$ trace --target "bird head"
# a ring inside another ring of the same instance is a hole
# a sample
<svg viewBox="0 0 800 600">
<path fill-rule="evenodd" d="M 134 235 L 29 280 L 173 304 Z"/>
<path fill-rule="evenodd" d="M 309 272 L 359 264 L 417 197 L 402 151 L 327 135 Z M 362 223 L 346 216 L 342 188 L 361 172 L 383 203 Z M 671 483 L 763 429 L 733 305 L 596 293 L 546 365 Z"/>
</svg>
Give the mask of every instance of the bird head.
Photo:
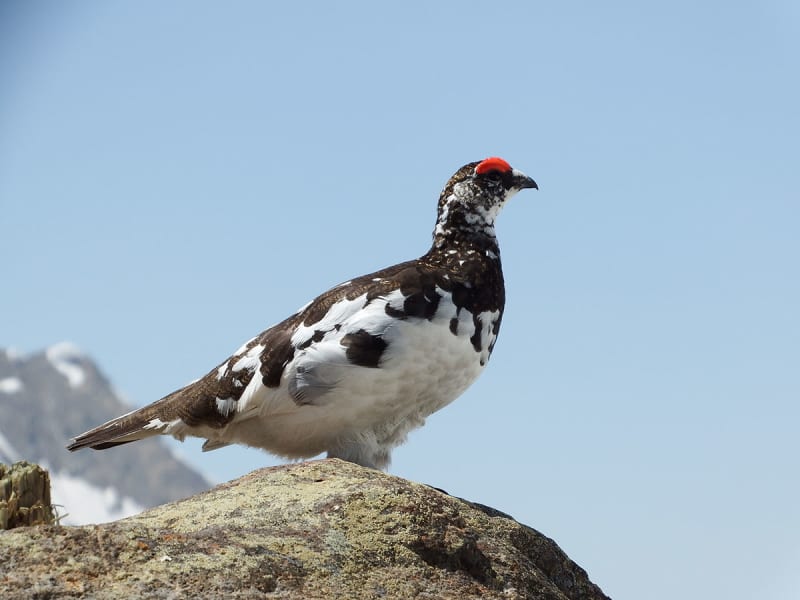
<svg viewBox="0 0 800 600">
<path fill-rule="evenodd" d="M 491 157 L 480 161 L 472 162 L 460 168 L 450 179 L 443 190 L 439 200 L 437 222 L 434 234 L 434 245 L 439 246 L 443 245 L 448 237 L 463 237 L 484 236 L 495 237 L 494 224 L 496 218 L 508 199 L 521 190 L 528 188 L 538 189 L 536 181 L 514 168 L 504 159 L 497 157 Z"/>
</svg>

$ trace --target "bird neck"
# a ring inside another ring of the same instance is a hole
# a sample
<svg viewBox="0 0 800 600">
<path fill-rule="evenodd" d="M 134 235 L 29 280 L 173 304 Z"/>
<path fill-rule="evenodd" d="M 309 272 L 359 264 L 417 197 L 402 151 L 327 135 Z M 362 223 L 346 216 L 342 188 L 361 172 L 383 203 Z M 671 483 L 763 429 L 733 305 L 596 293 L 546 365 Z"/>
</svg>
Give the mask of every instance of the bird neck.
<svg viewBox="0 0 800 600">
<path fill-rule="evenodd" d="M 495 221 L 505 202 L 504 198 L 478 191 L 465 184 L 458 184 L 452 189 L 445 189 L 440 197 L 436 224 L 433 234 L 433 247 L 439 249 L 457 249 L 464 246 L 475 247 L 479 249 L 497 247 L 495 228 Z"/>
<path fill-rule="evenodd" d="M 451 197 L 441 206 L 433 233 L 432 251 L 448 254 L 456 254 L 465 255 L 469 253 L 477 252 L 482 255 L 493 255 L 499 258 L 499 247 L 495 230 L 495 220 L 500 207 L 493 207 L 485 208 L 479 205 L 466 205 Z"/>
<path fill-rule="evenodd" d="M 473 266 L 482 265 L 482 268 L 501 269 L 499 246 L 492 227 L 490 236 L 484 228 L 479 231 L 458 229 L 444 232 L 435 231 L 433 244 L 426 256 L 429 262 L 458 270 L 468 270 Z"/>
</svg>

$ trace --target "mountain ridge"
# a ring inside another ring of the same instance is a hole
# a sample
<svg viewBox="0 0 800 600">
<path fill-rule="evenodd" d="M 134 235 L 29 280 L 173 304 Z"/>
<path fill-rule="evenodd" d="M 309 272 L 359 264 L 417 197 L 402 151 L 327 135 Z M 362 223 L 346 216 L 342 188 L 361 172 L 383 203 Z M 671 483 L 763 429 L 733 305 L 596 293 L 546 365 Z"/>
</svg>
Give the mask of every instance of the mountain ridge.
<svg viewBox="0 0 800 600">
<path fill-rule="evenodd" d="M 94 452 L 70 453 L 64 448 L 71 437 L 101 422 L 133 409 L 123 400 L 94 360 L 71 343 L 61 342 L 27 355 L 0 348 L 0 462 L 12 463 L 24 459 L 40 464 L 50 471 L 54 502 L 66 514 L 65 522 L 72 524 L 113 520 L 139 512 L 143 509 L 179 499 L 208 489 L 212 484 L 206 477 L 176 457 L 162 439 L 146 440 L 125 452 L 99 454 Z"/>
</svg>

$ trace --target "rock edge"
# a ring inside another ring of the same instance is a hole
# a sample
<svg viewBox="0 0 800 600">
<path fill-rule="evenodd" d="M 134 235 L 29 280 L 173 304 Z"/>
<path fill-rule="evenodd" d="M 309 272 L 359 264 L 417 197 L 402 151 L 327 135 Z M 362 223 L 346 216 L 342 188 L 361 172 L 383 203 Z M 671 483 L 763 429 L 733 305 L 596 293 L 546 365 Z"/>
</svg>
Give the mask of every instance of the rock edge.
<svg viewBox="0 0 800 600">
<path fill-rule="evenodd" d="M 335 459 L 264 468 L 206 492 L 112 523 L 82 527 L 40 526 L 0 532 L 0 586 L 6 599 L 38 597 L 249 598 L 325 599 L 386 598 L 486 598 L 554 600 L 600 600 L 608 598 L 551 539 L 497 511 L 450 496 L 429 487 Z"/>
</svg>

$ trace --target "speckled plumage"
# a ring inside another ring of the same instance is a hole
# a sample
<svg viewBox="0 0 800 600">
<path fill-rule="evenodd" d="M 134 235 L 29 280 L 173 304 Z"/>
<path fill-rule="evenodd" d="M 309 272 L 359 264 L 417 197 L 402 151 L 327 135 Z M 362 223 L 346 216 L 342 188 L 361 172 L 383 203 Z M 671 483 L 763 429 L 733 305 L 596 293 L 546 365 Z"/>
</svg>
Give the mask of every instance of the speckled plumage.
<svg viewBox="0 0 800 600">
<path fill-rule="evenodd" d="M 440 197 L 432 247 L 423 257 L 347 281 L 325 292 L 291 316 L 252 339 L 199 380 L 143 408 L 124 415 L 75 438 L 69 449 L 103 449 L 158 434 L 205 437 L 204 450 L 212 450 L 235 442 L 258 447 L 288 458 L 306 458 L 322 453 L 380 469 L 388 465 L 392 448 L 403 442 L 410 430 L 423 424 L 426 417 L 455 399 L 477 378 L 491 355 L 500 327 L 505 299 L 504 285 L 494 221 L 508 198 L 521 189 L 537 187 L 534 181 L 496 157 L 464 165 L 449 180 Z"/>
</svg>

